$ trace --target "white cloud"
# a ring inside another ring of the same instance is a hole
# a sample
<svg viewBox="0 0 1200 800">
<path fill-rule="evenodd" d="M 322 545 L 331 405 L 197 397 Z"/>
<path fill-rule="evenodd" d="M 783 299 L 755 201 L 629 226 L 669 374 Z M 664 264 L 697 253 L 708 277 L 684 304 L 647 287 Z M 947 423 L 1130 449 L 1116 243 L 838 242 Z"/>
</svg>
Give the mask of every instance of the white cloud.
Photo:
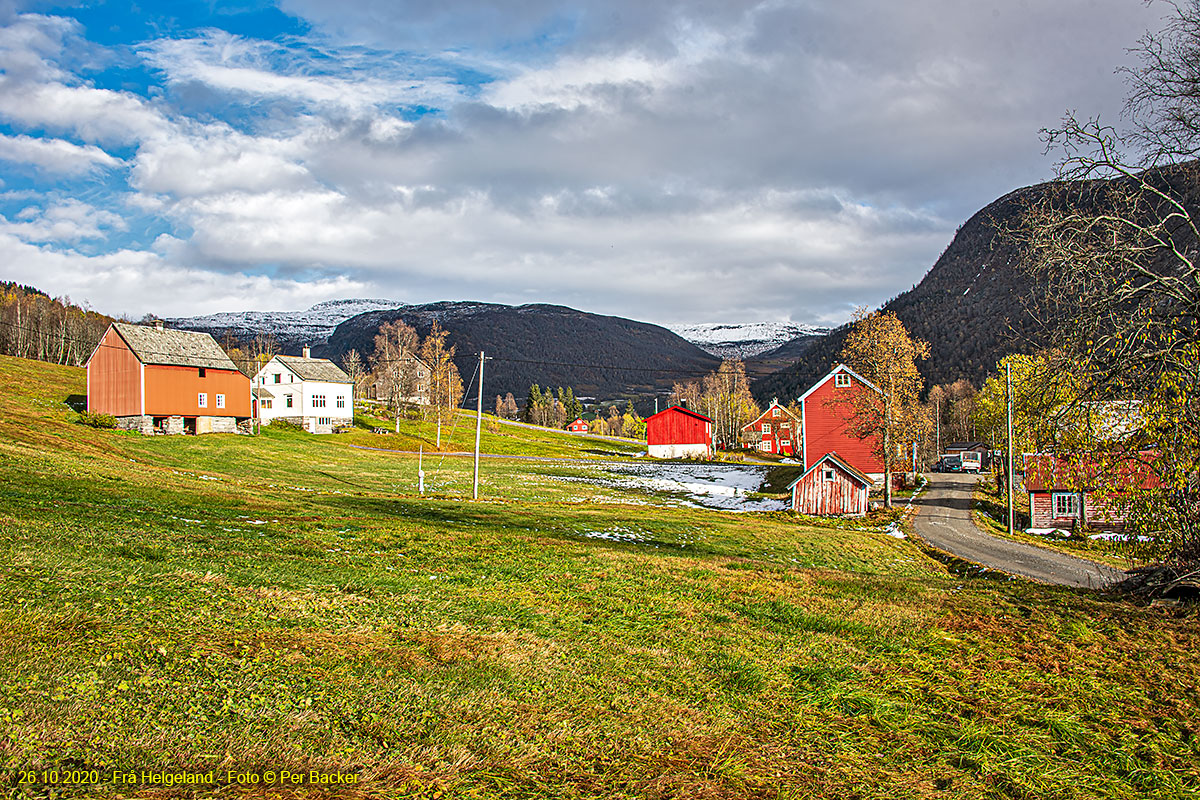
<svg viewBox="0 0 1200 800">
<path fill-rule="evenodd" d="M 19 222 L 12 222 L 0 215 L 0 231 L 28 242 L 78 243 L 84 240 L 104 239 L 110 231 L 125 231 L 128 225 L 121 216 L 73 199 L 69 199 L 43 209 L 34 206 L 26 207 L 16 215 Z"/>
<path fill-rule="evenodd" d="M 28 136 L 9 136 L 0 134 L 0 160 L 29 164 L 46 171 L 68 175 L 78 175 L 97 171 L 104 168 L 116 168 L 124 163 L 93 144 L 82 146 L 60 139 L 37 138 Z"/>
</svg>

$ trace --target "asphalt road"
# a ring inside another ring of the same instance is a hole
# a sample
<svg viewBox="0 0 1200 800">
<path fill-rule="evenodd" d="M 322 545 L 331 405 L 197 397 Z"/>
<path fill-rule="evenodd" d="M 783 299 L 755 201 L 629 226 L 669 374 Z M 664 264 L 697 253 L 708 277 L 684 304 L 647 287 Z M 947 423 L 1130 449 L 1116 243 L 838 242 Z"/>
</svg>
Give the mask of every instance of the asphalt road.
<svg viewBox="0 0 1200 800">
<path fill-rule="evenodd" d="M 1078 587 L 1098 588 L 1125 576 L 1120 570 L 1077 557 L 983 533 L 973 523 L 970 516 L 973 490 L 978 478 L 972 474 L 929 474 L 929 487 L 912 502 L 916 512 L 913 521 L 915 532 L 930 545 L 965 560 L 998 570 L 1045 583 Z"/>
</svg>

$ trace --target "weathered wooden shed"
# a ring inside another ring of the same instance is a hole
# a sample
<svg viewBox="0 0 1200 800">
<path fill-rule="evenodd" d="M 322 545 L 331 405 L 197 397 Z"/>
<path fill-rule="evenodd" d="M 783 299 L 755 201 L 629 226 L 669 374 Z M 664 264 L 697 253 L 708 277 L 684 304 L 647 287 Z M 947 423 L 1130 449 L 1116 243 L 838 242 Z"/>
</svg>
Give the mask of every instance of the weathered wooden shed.
<svg viewBox="0 0 1200 800">
<path fill-rule="evenodd" d="M 678 406 L 673 406 L 646 419 L 648 454 L 652 457 L 663 458 L 712 457 L 713 421 L 708 417 Z"/>
<path fill-rule="evenodd" d="M 848 463 L 836 453 L 831 452 L 824 455 L 789 486 L 792 494 L 793 511 L 812 516 L 851 515 L 865 515 L 868 509 L 868 495 L 873 479 Z"/>
</svg>

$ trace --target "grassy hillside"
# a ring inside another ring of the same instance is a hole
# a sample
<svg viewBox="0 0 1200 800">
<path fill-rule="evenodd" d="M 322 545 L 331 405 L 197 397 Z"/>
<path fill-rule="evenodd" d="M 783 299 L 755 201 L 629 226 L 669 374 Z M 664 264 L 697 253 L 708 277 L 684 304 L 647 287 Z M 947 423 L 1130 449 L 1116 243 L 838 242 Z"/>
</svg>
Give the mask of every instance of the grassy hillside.
<svg viewBox="0 0 1200 800">
<path fill-rule="evenodd" d="M 83 371 L 0 357 L 0 767 L 14 796 L 49 796 L 46 785 L 22 788 L 23 770 L 97 768 L 104 780 L 65 795 L 187 797 L 188 788 L 112 783 L 112 770 L 255 774 L 260 784 L 216 788 L 220 796 L 319 796 L 317 787 L 263 785 L 268 771 L 354 775 L 347 797 L 967 797 L 1188 797 L 1200 787 L 1200 676 L 1196 617 L 1172 610 L 1138 608 L 1093 594 L 950 574 L 907 541 L 859 531 L 803 526 L 782 514 L 742 515 L 662 506 L 655 498 L 586 482 L 593 465 L 520 459 L 489 461 L 484 502 L 469 502 L 469 460 L 446 458 L 447 477 L 433 498 L 414 495 L 415 457 L 352 448 L 353 438 L 271 432 L 261 437 L 146 437 L 83 427 L 65 400 L 83 392 Z"/>
</svg>

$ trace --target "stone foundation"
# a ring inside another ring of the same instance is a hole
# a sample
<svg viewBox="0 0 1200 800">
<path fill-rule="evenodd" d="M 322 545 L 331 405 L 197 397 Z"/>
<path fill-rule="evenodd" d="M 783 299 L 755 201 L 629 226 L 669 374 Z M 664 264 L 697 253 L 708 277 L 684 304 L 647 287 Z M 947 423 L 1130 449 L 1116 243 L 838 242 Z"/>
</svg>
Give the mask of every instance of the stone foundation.
<svg viewBox="0 0 1200 800">
<path fill-rule="evenodd" d="M 150 416 L 135 415 L 133 416 L 117 417 L 117 428 L 138 432 L 144 435 L 182 435 L 189 432 L 183 416 L 154 417 Z M 199 416 L 194 419 L 195 434 L 212 433 L 249 433 L 249 419 L 240 421 L 233 417 L 221 417 Z"/>
<path fill-rule="evenodd" d="M 136 431 L 146 435 L 153 435 L 155 432 L 153 422 L 153 418 L 148 416 L 135 415 L 133 416 L 124 416 L 116 418 L 118 428 L 131 431 Z"/>
</svg>

